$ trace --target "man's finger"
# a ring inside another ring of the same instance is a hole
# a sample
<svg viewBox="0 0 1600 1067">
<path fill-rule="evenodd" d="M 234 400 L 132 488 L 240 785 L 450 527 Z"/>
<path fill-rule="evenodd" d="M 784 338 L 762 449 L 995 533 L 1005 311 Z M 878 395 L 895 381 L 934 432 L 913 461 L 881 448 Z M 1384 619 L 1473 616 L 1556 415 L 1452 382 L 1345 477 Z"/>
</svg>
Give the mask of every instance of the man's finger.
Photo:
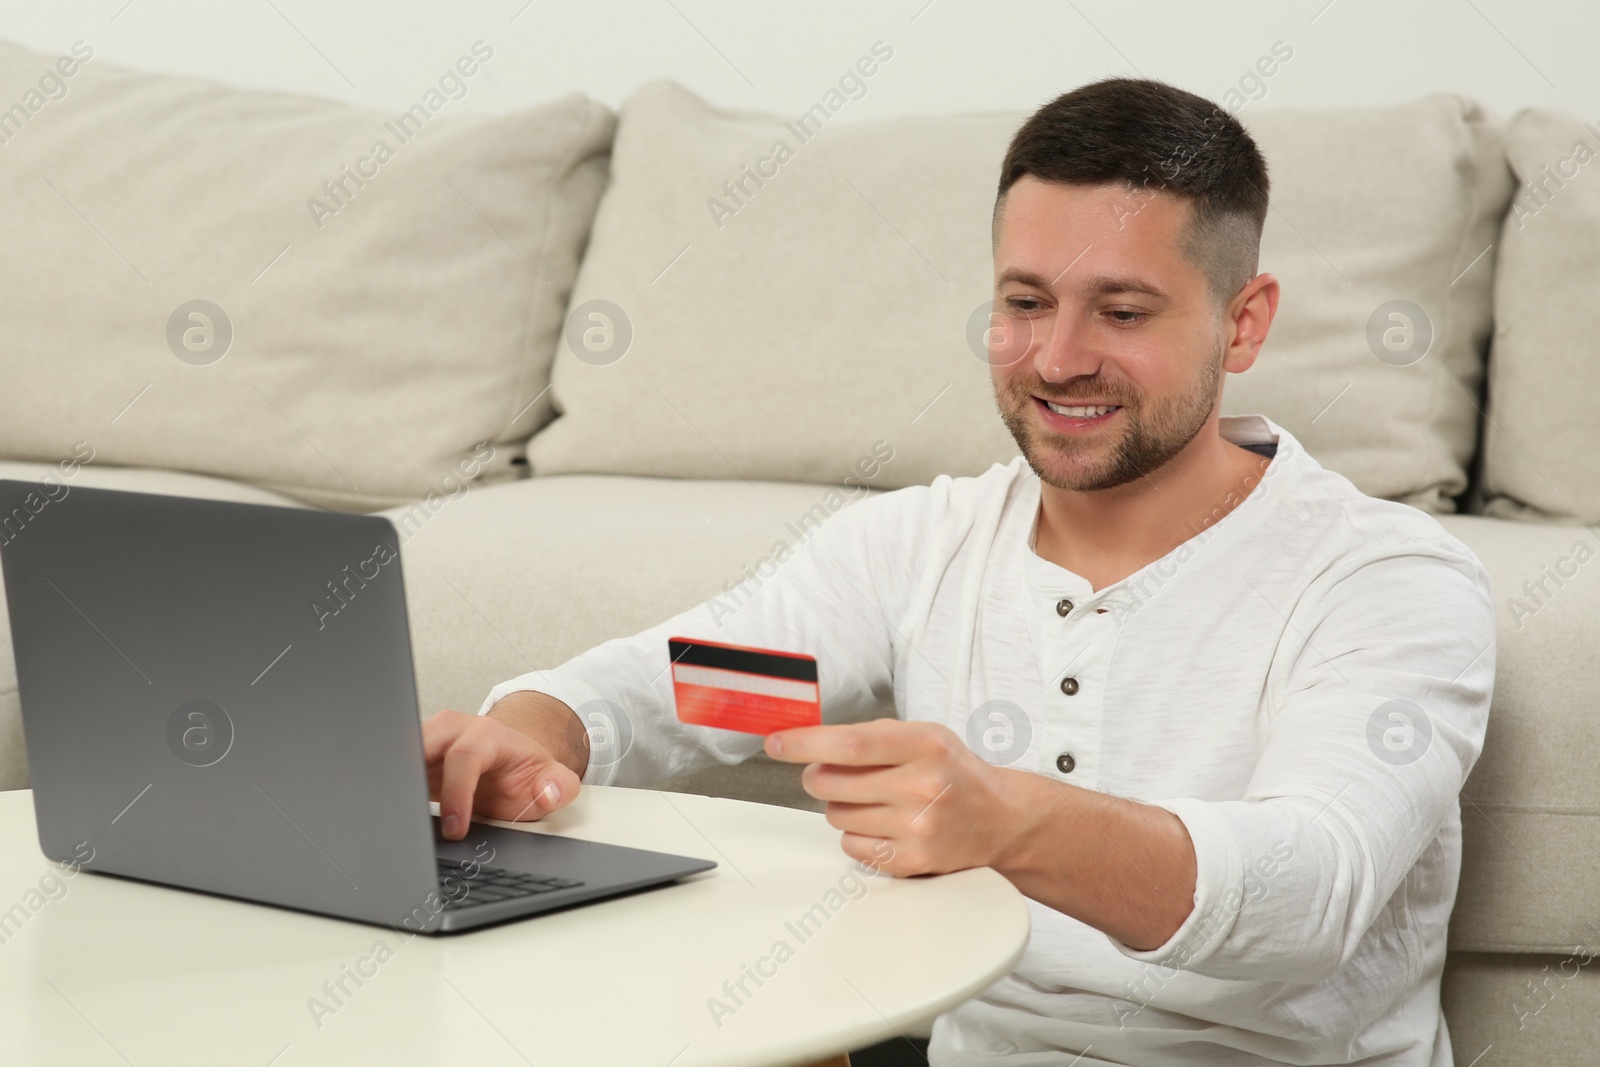
<svg viewBox="0 0 1600 1067">
<path fill-rule="evenodd" d="M 893 800 L 904 778 L 899 766 L 855 766 L 833 763 L 814 763 L 807 766 L 802 773 L 802 786 L 811 796 L 822 800 L 864 804 L 889 802 Z"/>
<path fill-rule="evenodd" d="M 904 831 L 903 821 L 904 815 L 892 806 L 880 804 L 859 804 L 831 802 L 825 808 L 825 819 L 830 825 L 839 830 L 864 836 L 891 840 Z"/>
<path fill-rule="evenodd" d="M 452 743 L 479 717 L 466 715 L 449 709 L 444 709 L 424 721 L 422 726 L 425 764 L 430 766 L 439 761 Z"/>
<path fill-rule="evenodd" d="M 846 830 L 841 837 L 841 847 L 845 854 L 856 860 L 869 869 L 898 877 L 894 866 L 897 854 L 893 842 L 887 839 L 857 834 Z"/>
<path fill-rule="evenodd" d="M 443 834 L 447 839 L 458 840 L 464 836 L 470 823 L 476 789 L 484 764 L 483 756 L 471 741 L 463 739 L 446 750 L 443 757 L 443 775 L 440 788 L 440 810 Z"/>
<path fill-rule="evenodd" d="M 765 746 L 766 753 L 774 759 L 786 762 L 821 763 L 861 766 L 894 766 L 908 761 L 916 755 L 917 731 L 906 728 L 911 725 L 896 719 L 881 719 L 868 722 L 800 727 L 775 732 L 768 736 Z"/>
</svg>

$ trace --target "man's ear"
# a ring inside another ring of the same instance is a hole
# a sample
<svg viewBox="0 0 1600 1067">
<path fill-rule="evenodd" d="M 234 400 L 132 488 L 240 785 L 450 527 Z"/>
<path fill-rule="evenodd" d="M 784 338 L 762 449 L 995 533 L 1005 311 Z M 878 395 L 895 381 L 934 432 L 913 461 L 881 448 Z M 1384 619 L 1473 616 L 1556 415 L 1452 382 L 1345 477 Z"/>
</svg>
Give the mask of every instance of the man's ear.
<svg viewBox="0 0 1600 1067">
<path fill-rule="evenodd" d="M 1224 356 L 1223 365 L 1226 371 L 1237 373 L 1250 369 L 1267 337 L 1279 303 L 1280 285 L 1273 275 L 1263 273 L 1255 276 L 1230 300 L 1224 312 L 1230 337 Z"/>
</svg>

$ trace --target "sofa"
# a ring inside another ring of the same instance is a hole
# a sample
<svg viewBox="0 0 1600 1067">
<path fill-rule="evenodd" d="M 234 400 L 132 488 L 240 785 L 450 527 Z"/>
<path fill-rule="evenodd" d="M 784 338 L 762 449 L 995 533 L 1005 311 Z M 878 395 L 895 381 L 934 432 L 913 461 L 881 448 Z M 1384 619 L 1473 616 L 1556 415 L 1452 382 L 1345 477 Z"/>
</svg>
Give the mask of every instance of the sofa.
<svg viewBox="0 0 1600 1067">
<path fill-rule="evenodd" d="M 616 111 L 578 94 L 503 115 L 456 113 L 494 51 L 477 41 L 397 114 L 117 67 L 82 42 L 58 56 L 0 44 L 0 195 L 9 227 L 0 265 L 0 477 L 39 480 L 52 500 L 86 485 L 386 515 L 399 537 L 422 712 L 476 709 L 494 683 L 637 630 L 766 573 L 818 524 L 867 495 L 984 470 L 1017 454 L 992 404 L 984 344 L 991 291 L 989 221 L 999 162 L 1020 112 L 855 121 L 850 108 L 895 54 L 875 41 L 798 115 L 720 109 L 670 81 L 646 83 Z M 1485 562 L 1499 607 L 1496 689 L 1485 749 L 1461 796 L 1464 859 L 1443 994 L 1459 1064 L 1591 1064 L 1600 1052 L 1600 778 L 1592 769 L 1600 737 L 1600 299 L 1600 122 L 1539 109 L 1495 115 L 1459 93 L 1435 93 L 1401 104 L 1313 112 L 1228 103 L 1268 156 L 1273 194 L 1259 265 L 1283 282 L 1282 306 L 1258 364 L 1225 382 L 1223 414 L 1266 413 L 1364 491 L 1426 510 Z M 658 786 L 819 810 L 792 768 L 759 756 Z M 0 789 L 29 785 L 9 629 L 0 640 Z"/>
</svg>

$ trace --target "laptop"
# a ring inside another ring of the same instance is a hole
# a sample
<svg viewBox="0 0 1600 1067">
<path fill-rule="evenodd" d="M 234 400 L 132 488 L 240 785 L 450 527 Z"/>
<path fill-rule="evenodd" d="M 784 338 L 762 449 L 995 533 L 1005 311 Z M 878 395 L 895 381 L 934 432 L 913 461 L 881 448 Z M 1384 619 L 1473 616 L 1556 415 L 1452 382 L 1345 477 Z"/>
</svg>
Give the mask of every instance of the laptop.
<svg viewBox="0 0 1600 1067">
<path fill-rule="evenodd" d="M 713 861 L 473 823 L 462 841 L 446 841 L 430 808 L 397 531 L 384 517 L 0 479 L 0 549 L 39 838 L 45 856 L 92 871 L 426 934 L 450 933 L 653 888 L 717 866 Z"/>
</svg>

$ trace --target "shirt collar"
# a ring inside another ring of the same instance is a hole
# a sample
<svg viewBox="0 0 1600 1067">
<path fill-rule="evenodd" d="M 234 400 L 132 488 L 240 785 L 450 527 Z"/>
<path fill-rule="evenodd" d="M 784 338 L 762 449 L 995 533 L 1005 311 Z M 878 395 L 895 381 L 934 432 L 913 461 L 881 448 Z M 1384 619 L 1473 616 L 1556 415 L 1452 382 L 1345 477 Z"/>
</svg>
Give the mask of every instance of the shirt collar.
<svg viewBox="0 0 1600 1067">
<path fill-rule="evenodd" d="M 1025 523 L 1024 567 L 1029 587 L 1052 596 L 1075 593 L 1080 601 L 1112 595 L 1137 579 L 1149 568 L 1187 548 L 1192 553 L 1220 538 L 1229 539 L 1241 536 L 1267 508 L 1268 503 L 1282 496 L 1283 475 L 1297 468 L 1303 451 L 1295 437 L 1264 414 L 1218 416 L 1218 431 L 1225 440 L 1240 445 L 1277 442 L 1277 450 L 1262 478 L 1240 504 L 1216 522 L 1203 529 L 1164 556 L 1112 585 L 1091 592 L 1088 579 L 1040 557 L 1034 549 L 1042 484 L 1037 474 L 1021 459 L 1022 474 L 1026 481 L 1019 511 Z"/>
</svg>

